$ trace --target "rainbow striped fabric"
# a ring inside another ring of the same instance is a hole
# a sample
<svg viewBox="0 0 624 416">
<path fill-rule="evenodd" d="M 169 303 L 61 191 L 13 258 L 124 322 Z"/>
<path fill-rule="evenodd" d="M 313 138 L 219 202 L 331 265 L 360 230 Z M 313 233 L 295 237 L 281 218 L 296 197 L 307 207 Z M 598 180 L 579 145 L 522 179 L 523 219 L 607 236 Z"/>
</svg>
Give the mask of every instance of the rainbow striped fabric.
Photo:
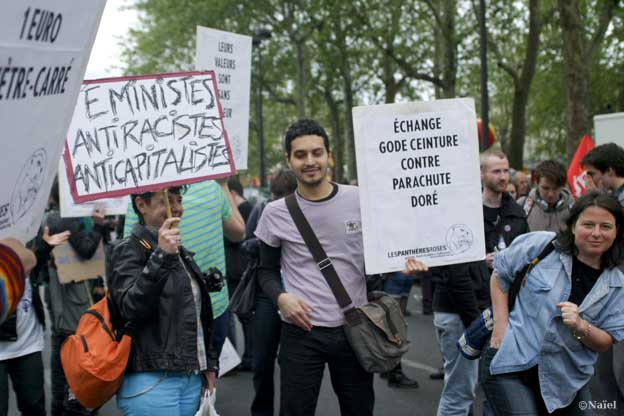
<svg viewBox="0 0 624 416">
<path fill-rule="evenodd" d="M 15 310 L 19 301 L 24 293 L 25 279 L 25 275 L 23 266 L 18 256 L 13 249 L 0 243 L 0 323 L 4 322 Z"/>
</svg>

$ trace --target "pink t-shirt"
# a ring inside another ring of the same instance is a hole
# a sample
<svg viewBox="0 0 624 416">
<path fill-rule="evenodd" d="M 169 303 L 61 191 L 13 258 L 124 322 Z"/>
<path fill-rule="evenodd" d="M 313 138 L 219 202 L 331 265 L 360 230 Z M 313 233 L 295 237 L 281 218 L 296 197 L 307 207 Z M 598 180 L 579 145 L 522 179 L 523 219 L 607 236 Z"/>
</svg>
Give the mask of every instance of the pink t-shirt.
<svg viewBox="0 0 624 416">
<path fill-rule="evenodd" d="M 266 205 L 254 235 L 271 247 L 281 247 L 281 266 L 285 291 L 299 296 L 312 310 L 310 316 L 313 326 L 336 327 L 344 324 L 344 316 L 331 290 L 294 223 L 283 198 Z M 296 194 L 299 205 L 328 256 L 331 260 L 342 283 L 356 307 L 367 304 L 359 198 L 357 187 L 342 185 L 338 185 L 338 193 L 329 199 L 318 202 L 307 201 Z"/>
</svg>

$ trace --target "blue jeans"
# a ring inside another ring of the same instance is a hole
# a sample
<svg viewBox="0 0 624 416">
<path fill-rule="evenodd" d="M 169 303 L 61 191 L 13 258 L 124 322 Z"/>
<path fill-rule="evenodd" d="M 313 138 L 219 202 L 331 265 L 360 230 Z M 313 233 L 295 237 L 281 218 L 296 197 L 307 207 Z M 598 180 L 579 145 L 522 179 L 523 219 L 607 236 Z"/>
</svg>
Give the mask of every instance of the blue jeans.
<svg viewBox="0 0 624 416">
<path fill-rule="evenodd" d="M 383 290 L 389 295 L 396 298 L 403 297 L 408 297 L 416 277 L 411 276 L 407 276 L 399 272 L 393 272 L 385 281 Z"/>
<path fill-rule="evenodd" d="M 202 375 L 190 373 L 176 373 L 159 371 L 157 372 L 144 372 L 127 374 L 120 389 L 117 393 L 117 405 L 124 415 L 131 416 L 193 416 L 199 407 L 202 389 Z"/>
<path fill-rule="evenodd" d="M 254 345 L 254 349 L 252 357 L 253 379 L 255 394 L 251 408 L 251 416 L 274 416 L 275 391 L 274 382 L 275 361 L 277 354 L 280 339 L 281 321 L 276 307 L 261 289 L 257 291 L 255 306 L 255 313 L 251 322 Z"/>
<path fill-rule="evenodd" d="M 492 360 L 498 350 L 488 346 L 484 351 L 480 360 L 479 370 L 480 382 L 487 399 L 491 406 L 494 416 L 508 416 L 517 415 L 536 416 L 548 414 L 539 391 L 539 383 L 535 369 L 524 372 L 509 373 L 496 375 L 491 375 L 489 369 Z M 592 399 L 587 384 L 577 394 L 572 403 L 565 408 L 556 410 L 550 415 L 581 416 L 589 416 L 593 414 L 592 410 L 587 409 L 581 410 L 578 403 L 582 401 L 588 402 Z"/>
<path fill-rule="evenodd" d="M 216 352 L 220 355 L 228 333 L 228 330 L 231 317 L 231 313 L 228 308 L 224 313 L 219 316 L 214 318 L 212 326 L 211 345 Z"/>
<path fill-rule="evenodd" d="M 468 360 L 461 355 L 456 345 L 458 338 L 463 334 L 465 327 L 458 314 L 441 312 L 434 312 L 434 323 L 443 358 L 444 372 L 444 384 L 437 412 L 437 416 L 468 415 L 475 398 L 478 370 L 478 360 Z"/>
</svg>

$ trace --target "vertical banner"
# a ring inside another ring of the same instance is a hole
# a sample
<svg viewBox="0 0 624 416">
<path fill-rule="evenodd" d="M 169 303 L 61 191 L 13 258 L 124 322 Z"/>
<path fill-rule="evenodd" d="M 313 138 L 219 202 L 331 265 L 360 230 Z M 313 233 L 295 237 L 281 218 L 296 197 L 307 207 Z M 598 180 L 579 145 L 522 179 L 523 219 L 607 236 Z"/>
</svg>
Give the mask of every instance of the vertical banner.
<svg viewBox="0 0 624 416">
<path fill-rule="evenodd" d="M 216 74 L 220 101 L 223 107 L 224 122 L 232 149 L 236 170 L 247 170 L 248 139 L 251 75 L 251 57 L 252 41 L 251 37 L 204 27 L 198 26 L 196 42 L 196 70 L 213 70 Z"/>
<path fill-rule="evenodd" d="M 0 5 L 0 125 L 2 129 L 3 153 L 0 169 L 3 185 L 0 191 L 0 237 L 11 236 L 26 242 L 37 233 L 48 198 L 50 189 L 56 173 L 65 135 L 70 122 L 73 110 L 105 4 L 105 0 L 58 0 L 53 2 L 40 0 L 6 1 Z"/>
<path fill-rule="evenodd" d="M 80 91 L 73 117 L 67 136 L 64 157 L 69 185 L 74 202 L 78 203 L 158 190 L 168 186 L 174 186 L 229 176 L 235 173 L 227 133 L 224 127 L 214 72 L 204 71 L 103 79 L 85 82 Z"/>
<path fill-rule="evenodd" d="M 353 109 L 355 140 L 361 207 L 366 273 L 371 274 L 403 270 L 407 257 L 422 259 L 428 266 L 434 266 L 480 260 L 485 257 L 485 249 L 476 116 L 473 98 L 465 98 L 424 102 L 358 107 Z"/>
<path fill-rule="evenodd" d="M 573 196 L 577 198 L 583 195 L 586 191 L 586 181 L 585 183 L 586 172 L 582 167 L 580 163 L 584 156 L 595 147 L 594 143 L 589 135 L 585 135 L 579 144 L 567 172 L 567 180 Z"/>
</svg>

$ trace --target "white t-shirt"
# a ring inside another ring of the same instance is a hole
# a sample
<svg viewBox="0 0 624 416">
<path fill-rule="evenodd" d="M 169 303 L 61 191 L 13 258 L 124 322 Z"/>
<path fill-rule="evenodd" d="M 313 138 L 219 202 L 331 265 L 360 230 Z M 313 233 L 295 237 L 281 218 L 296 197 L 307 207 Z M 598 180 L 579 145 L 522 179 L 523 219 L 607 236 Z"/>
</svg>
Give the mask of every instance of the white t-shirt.
<svg viewBox="0 0 624 416">
<path fill-rule="evenodd" d="M 44 342 L 43 329 L 37 318 L 32 301 L 32 290 L 29 277 L 25 282 L 24 293 L 17 307 L 17 340 L 13 342 L 5 341 L 0 343 L 0 361 L 11 359 L 27 355 L 35 352 L 42 351 L 44 347 Z"/>
</svg>

